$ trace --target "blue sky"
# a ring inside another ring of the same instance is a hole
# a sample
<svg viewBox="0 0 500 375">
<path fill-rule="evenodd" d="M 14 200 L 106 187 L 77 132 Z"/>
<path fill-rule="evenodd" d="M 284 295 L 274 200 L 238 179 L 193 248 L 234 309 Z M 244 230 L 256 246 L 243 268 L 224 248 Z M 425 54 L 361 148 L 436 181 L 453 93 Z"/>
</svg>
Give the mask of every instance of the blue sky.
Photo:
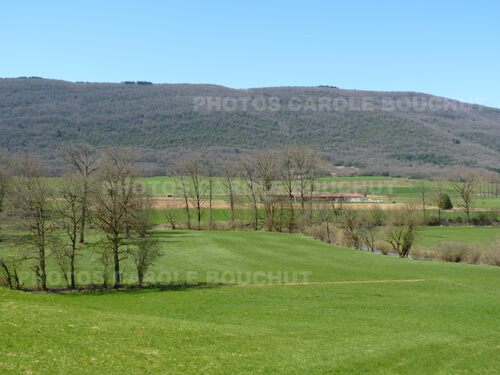
<svg viewBox="0 0 500 375">
<path fill-rule="evenodd" d="M 0 1 L 0 77 L 32 75 L 76 81 L 103 81 L 146 80 L 156 82 L 216 83 L 236 88 L 328 84 L 346 88 L 391 91 L 419 91 L 492 106 L 500 107 L 500 1 L 271 1 L 191 1 L 187 0 L 97 1 Z"/>
</svg>

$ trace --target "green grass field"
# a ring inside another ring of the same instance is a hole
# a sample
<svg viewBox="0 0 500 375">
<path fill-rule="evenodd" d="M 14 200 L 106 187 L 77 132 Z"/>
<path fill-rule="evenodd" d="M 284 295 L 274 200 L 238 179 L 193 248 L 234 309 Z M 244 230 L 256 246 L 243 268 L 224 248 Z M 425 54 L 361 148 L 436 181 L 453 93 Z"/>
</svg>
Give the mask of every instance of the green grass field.
<svg viewBox="0 0 500 375">
<path fill-rule="evenodd" d="M 313 374 L 337 373 L 422 374 L 497 373 L 500 366 L 500 269 L 496 267 L 404 260 L 335 247 L 297 235 L 257 232 L 158 232 L 154 234 L 162 241 L 164 255 L 150 276 L 150 281 L 161 281 L 159 274 L 178 274 L 180 279 L 207 281 L 218 275 L 223 282 L 235 283 L 238 275 L 260 275 L 257 281 L 268 285 L 225 286 L 198 288 L 160 289 L 120 292 L 90 292 L 71 294 L 22 293 L 0 289 L 0 374 L 34 373 L 46 374 L 69 373 L 90 374 L 127 373 L 217 374 L 254 373 Z M 276 285 L 279 273 L 294 272 L 308 272 L 310 285 Z M 129 275 L 132 271 L 129 264 L 124 270 Z"/>
<path fill-rule="evenodd" d="M 437 227 L 425 227 L 419 230 L 416 245 L 418 247 L 430 247 L 444 241 L 453 242 L 457 242 L 481 245 L 487 248 L 492 243 L 500 241 L 500 227 L 483 227 L 463 226 Z"/>
</svg>

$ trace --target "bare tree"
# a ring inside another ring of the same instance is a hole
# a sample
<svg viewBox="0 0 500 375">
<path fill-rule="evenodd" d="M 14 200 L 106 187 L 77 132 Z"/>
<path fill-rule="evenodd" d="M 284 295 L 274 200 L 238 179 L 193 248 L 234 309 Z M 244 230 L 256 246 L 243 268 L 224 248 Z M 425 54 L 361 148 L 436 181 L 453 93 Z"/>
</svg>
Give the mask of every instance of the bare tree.
<svg viewBox="0 0 500 375">
<path fill-rule="evenodd" d="M 63 147 L 62 154 L 64 161 L 78 172 L 82 178 L 81 208 L 82 212 L 80 226 L 80 234 L 79 243 L 85 243 L 85 232 L 87 221 L 89 201 L 88 200 L 91 193 L 92 183 L 91 179 L 93 174 L 97 171 L 97 160 L 96 155 L 93 149 L 89 144 L 82 143 L 80 144 L 68 144 Z"/>
<path fill-rule="evenodd" d="M 102 267 L 101 272 L 102 282 L 102 286 L 107 289 L 111 281 L 113 270 L 113 252 L 110 247 L 106 247 L 100 251 L 100 257 L 99 259 L 101 263 Z"/>
<path fill-rule="evenodd" d="M 309 186 L 309 192 L 311 195 L 314 190 L 314 183 L 319 165 L 320 159 L 319 155 L 309 146 L 305 145 L 292 145 L 287 147 L 288 148 L 288 152 L 293 162 L 295 178 L 297 179 L 301 205 L 301 212 L 303 215 L 305 208 L 305 196 Z"/>
<path fill-rule="evenodd" d="M 147 233 L 154 226 L 151 220 L 153 209 L 152 201 L 152 197 L 151 192 L 137 185 L 136 192 L 133 206 L 131 204 L 131 215 L 130 226 L 135 233 L 140 237 L 146 237 Z"/>
<path fill-rule="evenodd" d="M 229 201 L 230 209 L 230 224 L 232 229 L 235 229 L 235 205 L 237 196 L 235 189 L 234 181 L 237 174 L 237 170 L 235 164 L 230 162 L 224 164 L 223 169 L 224 177 L 223 181 L 223 185 L 226 189 Z"/>
<path fill-rule="evenodd" d="M 253 213 L 253 224 L 254 230 L 258 230 L 259 216 L 257 201 L 257 175 L 255 163 L 255 158 L 247 156 L 240 159 L 240 170 L 241 176 L 248 190 L 248 195 L 250 200 Z"/>
<path fill-rule="evenodd" d="M 318 220 L 320 224 L 325 224 L 327 242 L 329 243 L 333 243 L 333 240 L 331 234 L 331 224 L 334 220 L 335 216 L 332 205 L 319 205 L 317 209 L 317 220 Z"/>
<path fill-rule="evenodd" d="M 441 200 L 443 196 L 444 192 L 443 181 L 441 180 L 437 180 L 433 192 L 432 200 L 434 203 L 438 208 L 438 222 L 440 226 L 442 222 L 442 207 Z"/>
<path fill-rule="evenodd" d="M 165 217 L 168 223 L 171 226 L 172 230 L 176 230 L 179 216 L 179 208 L 175 206 L 171 207 L 167 207 L 165 210 Z"/>
<path fill-rule="evenodd" d="M 464 173 L 453 175 L 451 179 L 451 185 L 452 189 L 456 192 L 459 198 L 459 202 L 458 205 L 464 209 L 467 218 L 467 222 L 470 223 L 470 219 L 471 213 L 474 207 L 475 199 L 475 193 L 477 185 L 477 178 L 474 173 L 468 172 L 470 173 Z"/>
<path fill-rule="evenodd" d="M 426 221 L 426 206 L 427 190 L 426 182 L 425 180 L 421 180 L 417 185 L 417 190 L 421 201 L 421 205 L 422 209 L 424 224 Z"/>
<path fill-rule="evenodd" d="M 180 177 L 182 192 L 184 203 L 184 209 L 186 213 L 186 218 L 187 222 L 186 224 L 188 229 L 191 229 L 191 216 L 190 212 L 189 199 L 187 187 L 187 183 L 183 174 L 184 172 L 182 168 L 179 168 L 180 173 Z"/>
<path fill-rule="evenodd" d="M 289 234 L 293 231 L 295 218 L 294 211 L 294 200 L 295 172 L 295 163 L 294 159 L 296 151 L 294 146 L 287 146 L 282 150 L 280 159 L 281 163 L 280 173 L 281 181 L 282 185 L 287 195 L 288 195 L 290 215 L 289 220 L 287 220 Z M 280 206 L 280 223 L 282 223 L 283 213 L 283 209 L 281 204 Z M 303 195 L 301 197 L 303 200 Z M 303 208 L 303 202 L 302 205 Z"/>
<path fill-rule="evenodd" d="M 385 231 L 384 239 L 401 258 L 408 257 L 415 239 L 417 227 L 417 221 L 414 216 L 415 209 L 409 207 L 404 210 L 392 213 Z"/>
<path fill-rule="evenodd" d="M 23 263 L 31 258 L 30 254 L 22 251 L 18 254 L 10 255 L 6 257 L 0 258 L 0 275 L 2 275 L 6 286 L 12 289 L 20 290 L 23 286 L 19 274 L 19 269 Z"/>
<path fill-rule="evenodd" d="M 361 249 L 362 244 L 361 231 L 362 224 L 361 220 L 357 211 L 353 209 L 343 209 L 338 217 L 336 224 L 342 231 L 344 235 L 347 245 L 353 247 L 357 249 Z"/>
<path fill-rule="evenodd" d="M 89 198 L 82 198 L 85 194 L 85 186 L 84 177 L 80 174 L 73 174 L 65 177 L 62 182 L 60 189 L 60 194 L 63 198 L 59 206 L 59 211 L 61 218 L 61 225 L 70 241 L 70 246 L 57 246 L 56 256 L 59 264 L 63 270 L 67 264 L 69 276 L 68 286 L 72 289 L 76 288 L 75 281 L 75 263 L 78 247 L 78 234 L 81 227 L 81 223 L 85 215 L 82 205 Z M 63 274 L 66 276 L 66 272 Z"/>
<path fill-rule="evenodd" d="M 319 168 L 322 162 L 320 155 L 315 151 L 309 148 L 309 152 L 307 154 L 307 162 L 305 170 L 306 172 L 306 178 L 308 182 L 309 192 L 309 202 L 310 200 L 309 214 L 310 220 L 312 220 L 313 210 L 313 197 Z M 301 194 L 302 196 L 302 189 Z"/>
<path fill-rule="evenodd" d="M 215 225 L 213 217 L 213 206 L 214 184 L 214 180 L 213 167 L 212 165 L 209 161 L 207 164 L 208 194 L 209 207 L 208 214 L 208 225 L 209 229 L 214 229 Z"/>
<path fill-rule="evenodd" d="M 141 287 L 143 286 L 144 277 L 148 270 L 156 261 L 161 255 L 158 241 L 152 238 L 146 237 L 135 240 L 129 252 L 133 260 L 137 270 L 138 286 Z"/>
<path fill-rule="evenodd" d="M 99 227 L 105 234 L 112 254 L 114 266 L 114 288 L 121 288 L 121 283 L 120 262 L 125 258 L 126 254 L 122 247 L 126 238 L 128 238 L 131 221 L 131 210 L 135 207 L 137 198 L 135 187 L 136 174 L 132 164 L 131 154 L 127 151 L 122 149 L 112 149 L 107 151 L 105 158 L 100 168 L 99 179 L 99 183 L 101 190 L 96 196 L 95 201 L 95 212 Z"/>
<path fill-rule="evenodd" d="M 26 240 L 29 245 L 36 249 L 35 256 L 37 260 L 37 264 L 34 269 L 41 289 L 46 290 L 47 286 L 46 261 L 46 251 L 48 235 L 52 228 L 49 223 L 50 213 L 50 200 L 52 196 L 52 192 L 47 182 L 43 177 L 46 173 L 44 168 L 37 160 L 28 157 L 17 160 L 15 164 L 15 187 L 13 191 L 13 204 L 21 220 L 22 227 L 28 232 Z"/>
<path fill-rule="evenodd" d="M 209 193 L 209 185 L 203 176 L 204 166 L 201 157 L 196 154 L 187 157 L 181 164 L 182 174 L 189 178 L 190 182 L 186 191 L 189 202 L 194 206 L 197 214 L 197 229 L 201 230 L 201 222 L 202 210 L 208 198 L 207 194 Z"/>
<path fill-rule="evenodd" d="M 382 211 L 379 207 L 375 207 L 375 208 L 363 214 L 361 218 L 360 231 L 360 239 L 361 243 L 365 246 L 368 251 L 374 252 L 376 248 L 376 243 L 378 236 L 379 232 L 379 228 L 383 223 L 383 215 Z"/>
<path fill-rule="evenodd" d="M 255 159 L 255 171 L 260 190 L 260 198 L 264 206 L 264 219 L 266 230 L 272 230 L 275 224 L 275 216 L 277 209 L 277 202 L 276 195 L 273 188 L 273 185 L 279 174 L 279 154 L 274 150 L 265 150 L 256 154 Z"/>
</svg>

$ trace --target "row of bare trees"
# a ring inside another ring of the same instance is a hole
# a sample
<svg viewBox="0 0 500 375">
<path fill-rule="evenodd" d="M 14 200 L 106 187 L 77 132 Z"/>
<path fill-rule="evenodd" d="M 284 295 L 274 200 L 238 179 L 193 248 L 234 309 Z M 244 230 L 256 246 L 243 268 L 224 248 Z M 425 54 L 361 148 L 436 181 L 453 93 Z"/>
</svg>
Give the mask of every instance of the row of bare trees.
<svg viewBox="0 0 500 375">
<path fill-rule="evenodd" d="M 333 201 L 328 204 L 322 203 L 316 208 L 312 227 L 305 228 L 305 232 L 319 238 L 326 242 L 371 251 L 393 252 L 401 257 L 408 257 L 416 236 L 417 230 L 422 221 L 417 218 L 418 209 L 412 206 L 408 206 L 403 209 L 394 211 L 389 213 L 378 208 L 367 210 L 358 210 Z"/>
<path fill-rule="evenodd" d="M 309 211 L 306 212 L 306 196 L 312 198 L 315 188 L 315 183 L 322 160 L 318 154 L 308 146 L 290 145 L 278 150 L 263 150 L 251 155 L 246 155 L 237 161 L 224 163 L 222 183 L 229 205 L 229 220 L 231 227 L 235 228 L 237 202 L 243 200 L 252 212 L 252 226 L 254 230 L 259 230 L 261 222 L 266 230 L 282 229 L 284 224 L 290 233 L 296 228 L 298 219 L 303 220 L 307 217 L 311 217 L 312 199 L 310 201 Z M 201 228 L 202 211 L 207 208 L 209 229 L 213 227 L 212 207 L 214 194 L 214 182 L 211 164 L 199 155 L 193 154 L 180 161 L 177 167 L 177 173 L 180 177 L 183 206 L 187 220 L 186 227 L 191 228 L 192 210 L 196 215 L 197 230 Z M 172 226 L 176 226 L 174 214 L 170 209 L 167 213 L 167 219 Z M 300 200 L 300 208 L 298 214 L 294 202 Z M 244 189 L 237 189 L 238 182 L 243 182 Z M 285 197 L 279 195 L 281 191 L 285 192 Z"/>
<path fill-rule="evenodd" d="M 449 196 L 446 192 L 445 185 L 449 184 L 449 188 L 453 191 L 455 206 L 462 209 L 466 217 L 467 223 L 471 223 L 472 214 L 478 199 L 485 196 L 489 198 L 496 195 L 488 194 L 484 192 L 494 192 L 496 185 L 500 185 L 499 175 L 496 173 L 480 173 L 468 171 L 451 173 L 448 177 L 448 181 L 437 180 L 432 187 L 424 180 L 417 184 L 417 191 L 420 198 L 424 222 L 427 222 L 427 205 L 431 203 L 435 205 L 438 209 L 438 220 L 441 224 L 441 213 L 442 209 L 451 208 L 451 205 L 442 204 L 446 199 L 450 200 Z"/>
<path fill-rule="evenodd" d="M 95 229 L 104 235 L 101 258 L 106 272 L 107 263 L 110 259 L 113 266 L 114 288 L 122 287 L 122 275 L 121 264 L 125 258 L 131 257 L 137 269 L 138 284 L 142 286 L 146 271 L 156 260 L 160 254 L 157 241 L 147 235 L 150 224 L 150 197 L 137 183 L 132 154 L 125 149 L 109 149 L 99 157 L 89 145 L 69 145 L 63 148 L 63 157 L 68 166 L 68 172 L 55 186 L 46 178 L 47 174 L 43 167 L 37 160 L 28 157 L 13 159 L 10 163 L 10 172 L 3 190 L 10 202 L 8 216 L 22 232 L 21 241 L 16 244 L 17 254 L 8 257 L 0 255 L 0 269 L 9 286 L 19 288 L 21 283 L 17 275 L 19 266 L 29 260 L 40 289 L 47 290 L 47 260 L 49 252 L 59 266 L 69 288 L 73 289 L 77 287 L 76 282 L 77 258 L 85 243 L 85 236 L 91 223 Z M 103 275 L 106 285 L 108 275 Z"/>
</svg>

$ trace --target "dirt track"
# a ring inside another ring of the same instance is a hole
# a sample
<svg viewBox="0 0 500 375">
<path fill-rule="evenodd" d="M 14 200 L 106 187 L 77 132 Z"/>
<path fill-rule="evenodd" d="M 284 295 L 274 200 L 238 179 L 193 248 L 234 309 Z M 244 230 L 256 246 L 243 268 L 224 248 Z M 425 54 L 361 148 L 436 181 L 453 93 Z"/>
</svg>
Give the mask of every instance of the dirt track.
<svg viewBox="0 0 500 375">
<path fill-rule="evenodd" d="M 377 207 L 384 210 L 398 210 L 404 208 L 406 204 L 400 203 L 344 203 L 344 207 L 348 208 L 365 210 L 368 209 L 373 209 Z M 153 208 L 184 208 L 184 203 L 183 199 L 177 198 L 172 198 L 154 197 L 152 201 Z M 212 207 L 218 209 L 229 209 L 229 202 L 220 199 L 218 200 L 212 200 Z M 246 204 L 238 204 L 237 208 L 250 208 L 250 206 Z M 208 207 L 208 203 L 204 203 L 204 207 Z M 325 207 L 329 205 L 328 203 L 323 204 Z M 427 207 L 431 209 L 435 207 Z M 194 208 L 193 204 L 190 206 Z M 297 202 L 297 206 L 299 205 Z"/>
</svg>

